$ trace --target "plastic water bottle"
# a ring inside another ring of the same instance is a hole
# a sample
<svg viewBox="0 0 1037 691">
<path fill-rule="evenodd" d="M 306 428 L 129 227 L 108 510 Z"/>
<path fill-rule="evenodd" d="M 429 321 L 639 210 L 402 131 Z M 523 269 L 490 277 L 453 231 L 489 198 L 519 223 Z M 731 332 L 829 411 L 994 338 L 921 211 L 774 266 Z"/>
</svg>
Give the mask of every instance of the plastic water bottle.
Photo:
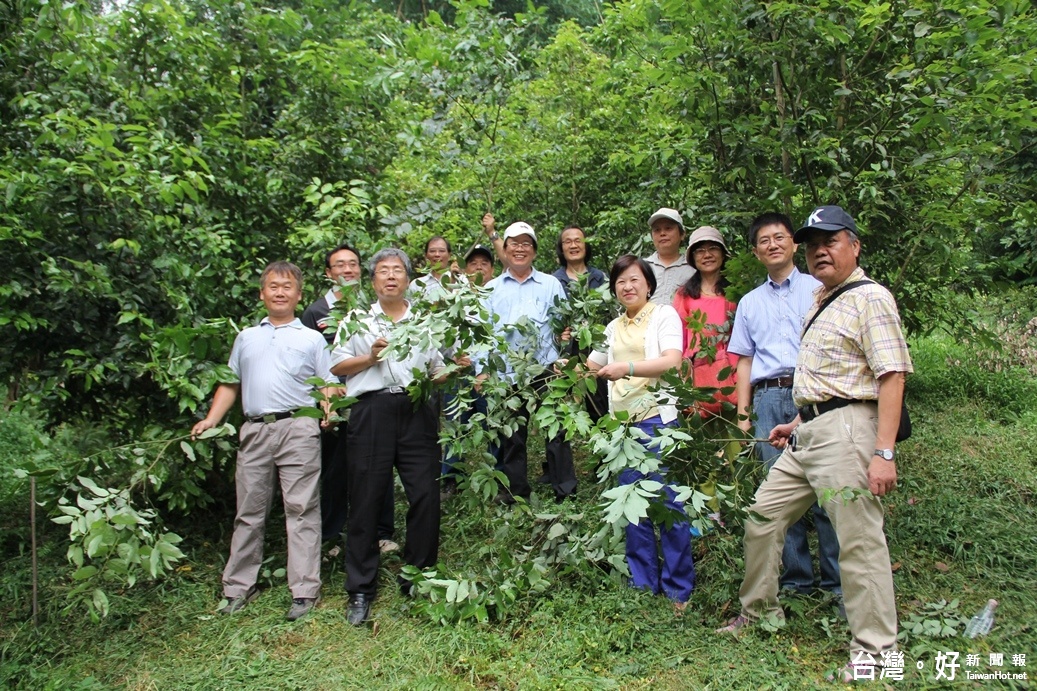
<svg viewBox="0 0 1037 691">
<path fill-rule="evenodd" d="M 999 603 L 994 599 L 990 599 L 984 607 L 970 621 L 966 627 L 964 632 L 964 636 L 971 639 L 986 635 L 992 628 L 994 621 L 994 613 Z"/>
</svg>

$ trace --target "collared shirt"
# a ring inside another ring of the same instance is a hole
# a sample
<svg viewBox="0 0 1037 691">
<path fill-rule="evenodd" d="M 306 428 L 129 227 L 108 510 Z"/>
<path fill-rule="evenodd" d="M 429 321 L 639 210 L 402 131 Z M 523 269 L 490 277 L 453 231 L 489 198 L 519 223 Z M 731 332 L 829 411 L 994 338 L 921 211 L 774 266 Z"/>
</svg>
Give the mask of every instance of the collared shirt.
<svg viewBox="0 0 1037 691">
<path fill-rule="evenodd" d="M 429 273 L 411 281 L 409 285 L 409 289 L 412 295 L 431 301 L 435 300 L 445 292 L 441 280 L 436 278 L 433 274 Z"/>
<path fill-rule="evenodd" d="M 670 305 L 678 288 L 683 285 L 697 272 L 687 261 L 685 255 L 681 254 L 676 261 L 666 267 L 662 262 L 657 251 L 645 259 L 651 266 L 656 277 L 657 287 L 650 300 L 651 302 L 661 305 Z"/>
<path fill-rule="evenodd" d="M 858 400 L 877 400 L 879 391 L 878 379 L 889 372 L 911 373 L 913 369 L 894 298 L 885 287 L 874 283 L 850 289 L 841 295 L 821 313 L 802 338 L 794 379 L 793 398 L 797 406 L 821 402 L 837 397 Z M 822 286 L 815 291 L 814 307 L 807 316 L 807 321 L 834 290 L 850 282 L 868 278 L 858 266 L 842 284 L 829 291 Z"/>
<path fill-rule="evenodd" d="M 336 380 L 330 371 L 330 358 L 326 343 L 321 334 L 305 327 L 298 318 L 287 324 L 278 326 L 273 325 L 267 316 L 259 325 L 245 329 L 235 339 L 228 365 L 241 382 L 242 402 L 245 417 L 254 417 L 270 413 L 282 412 L 315 405 L 310 393 L 315 388 L 306 383 L 306 379 L 317 376 L 327 381 Z"/>
<path fill-rule="evenodd" d="M 738 355 L 752 357 L 751 381 L 753 385 L 765 380 L 792 375 L 795 370 L 805 316 L 814 305 L 814 290 L 822 284 L 817 279 L 793 267 L 792 272 L 780 283 L 776 283 L 768 276 L 765 282 L 744 296 L 738 305 L 727 351 Z"/>
<path fill-rule="evenodd" d="M 354 397 L 395 386 L 406 387 L 415 380 L 414 369 L 431 375 L 443 366 L 443 358 L 436 349 L 419 350 L 415 348 L 410 350 L 406 358 L 402 359 L 387 357 L 380 359 L 376 364 L 357 373 L 345 377 L 348 394 Z M 332 367 L 349 358 L 370 354 L 373 343 L 379 338 L 389 339 L 396 324 L 385 313 L 379 303 L 375 301 L 367 315 L 362 318 L 363 327 L 345 342 L 336 344 L 331 356 Z M 413 316 L 408 302 L 407 309 L 400 322 L 406 321 Z"/>
<path fill-rule="evenodd" d="M 554 362 L 558 357 L 556 338 L 551 326 L 550 315 L 556 300 L 563 301 L 567 298 L 559 281 L 551 275 L 533 269 L 528 277 L 519 282 L 508 269 L 487 284 L 490 293 L 487 300 L 487 309 L 505 331 L 505 338 L 513 350 L 521 352 L 533 352 L 536 360 L 546 366 Z M 517 329 L 507 328 L 526 318 L 536 326 L 537 336 L 531 339 Z"/>
<path fill-rule="evenodd" d="M 587 359 L 601 366 L 614 362 L 658 359 L 667 350 L 681 350 L 683 326 L 676 310 L 671 306 L 657 306 L 651 302 L 632 319 L 623 314 L 611 321 L 605 330 L 605 351 L 593 351 Z M 667 387 L 655 388 L 660 382 L 659 378 L 630 377 L 626 379 L 608 383 L 610 412 L 629 410 L 632 420 L 640 420 L 659 414 L 665 424 L 677 418 L 676 401 Z M 642 401 L 636 399 L 643 395 Z"/>
</svg>

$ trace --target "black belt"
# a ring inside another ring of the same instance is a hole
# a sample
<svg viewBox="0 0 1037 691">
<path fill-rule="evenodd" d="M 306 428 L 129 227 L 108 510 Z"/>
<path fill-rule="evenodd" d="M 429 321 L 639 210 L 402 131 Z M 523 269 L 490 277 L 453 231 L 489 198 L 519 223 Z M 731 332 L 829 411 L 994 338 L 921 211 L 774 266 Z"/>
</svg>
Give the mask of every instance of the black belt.
<svg viewBox="0 0 1037 691">
<path fill-rule="evenodd" d="M 288 418 L 294 415 L 298 409 L 288 411 L 272 413 L 268 413 L 260 416 L 250 417 L 246 417 L 246 421 L 254 423 L 270 423 Z"/>
<path fill-rule="evenodd" d="M 365 393 L 358 396 L 356 400 L 364 400 L 371 397 L 387 395 L 402 395 L 407 393 L 406 387 L 400 386 L 392 386 L 382 389 Z"/>
<path fill-rule="evenodd" d="M 754 389 L 783 388 L 788 388 L 793 386 L 793 375 L 788 375 L 786 376 L 780 376 L 776 378 L 768 379 L 757 382 L 754 386 Z"/>
<path fill-rule="evenodd" d="M 855 399 L 837 398 L 833 398 L 822 402 L 800 407 L 798 411 L 802 422 L 807 422 L 823 414 L 846 406 L 853 403 L 863 402 Z"/>
</svg>

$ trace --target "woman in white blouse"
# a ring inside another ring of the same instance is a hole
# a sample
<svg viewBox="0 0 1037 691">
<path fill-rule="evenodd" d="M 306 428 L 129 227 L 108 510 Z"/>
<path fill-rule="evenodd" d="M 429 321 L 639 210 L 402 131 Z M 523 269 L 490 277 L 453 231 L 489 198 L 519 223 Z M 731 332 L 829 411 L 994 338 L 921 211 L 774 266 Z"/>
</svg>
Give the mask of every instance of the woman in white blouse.
<svg viewBox="0 0 1037 691">
<path fill-rule="evenodd" d="M 657 286 L 655 275 L 648 263 L 632 255 L 624 255 L 617 259 L 610 272 L 609 288 L 626 310 L 606 327 L 606 350 L 589 355 L 586 365 L 600 378 L 608 381 L 610 413 L 626 412 L 629 423 L 644 431 L 649 438 L 643 442 L 651 450 L 657 428 L 676 425 L 677 416 L 676 400 L 664 390 L 655 390 L 663 373 L 676 370 L 681 363 L 683 330 L 679 316 L 673 306 L 648 302 Z M 683 613 L 694 585 L 694 570 L 688 521 L 675 522 L 670 528 L 661 525 L 659 541 L 653 524 L 647 517 L 626 527 L 626 555 L 631 574 L 631 585 L 665 595 L 673 601 L 675 612 Z M 674 500 L 675 494 L 670 487 L 664 487 L 660 500 L 673 510 L 683 513 L 683 505 Z M 619 476 L 620 484 L 631 484 L 646 476 L 638 470 L 628 467 Z M 664 483 L 662 475 L 653 473 L 649 478 Z M 658 547 L 661 541 L 661 561 Z"/>
</svg>

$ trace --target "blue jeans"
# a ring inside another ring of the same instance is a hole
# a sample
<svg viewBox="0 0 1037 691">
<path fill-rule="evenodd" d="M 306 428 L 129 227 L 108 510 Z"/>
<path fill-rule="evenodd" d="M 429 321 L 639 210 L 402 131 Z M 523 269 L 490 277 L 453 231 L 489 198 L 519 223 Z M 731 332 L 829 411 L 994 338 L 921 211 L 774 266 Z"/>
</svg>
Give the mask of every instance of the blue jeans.
<svg viewBox="0 0 1037 691">
<path fill-rule="evenodd" d="M 782 554 L 783 573 L 780 578 L 780 587 L 803 593 L 809 593 L 814 588 L 814 577 L 807 535 L 808 526 L 805 516 L 788 528 Z M 793 402 L 791 388 L 758 387 L 753 396 L 753 411 L 757 418 L 754 431 L 754 438 L 765 438 L 776 425 L 791 422 L 797 416 L 797 410 Z M 838 563 L 839 545 L 835 530 L 826 512 L 815 502 L 811 509 L 819 544 L 820 588 L 841 593 L 841 581 Z M 756 449 L 759 457 L 769 470 L 782 453 L 765 442 L 757 442 Z"/>
<path fill-rule="evenodd" d="M 474 414 L 479 413 L 486 415 L 487 411 L 487 400 L 481 395 L 476 393 L 471 407 L 450 418 L 465 426 Z M 444 479 L 456 481 L 465 473 L 457 467 L 461 460 L 457 455 L 445 456 L 442 464 L 441 474 Z M 448 411 L 456 396 L 455 390 L 451 389 L 443 393 L 443 410 Z M 499 462 L 499 451 L 496 443 L 490 443 L 488 449 L 489 453 Z"/>
<path fill-rule="evenodd" d="M 626 528 L 626 556 L 631 575 L 630 583 L 633 587 L 647 589 L 656 594 L 663 594 L 677 602 L 687 602 L 694 587 L 695 575 L 688 520 L 677 521 L 670 527 L 660 526 L 660 540 L 656 540 L 655 525 L 646 516 L 636 524 L 628 524 Z M 675 500 L 676 492 L 669 486 L 665 486 L 656 502 L 662 500 L 667 508 L 683 514 L 683 504 Z M 634 425 L 654 439 L 656 429 L 664 426 L 659 415 Z M 646 477 L 642 472 L 628 467 L 619 474 L 620 485 L 628 485 Z M 663 476 L 659 473 L 653 473 L 646 478 L 665 484 Z M 643 440 L 643 444 L 651 451 L 651 440 Z"/>
</svg>

